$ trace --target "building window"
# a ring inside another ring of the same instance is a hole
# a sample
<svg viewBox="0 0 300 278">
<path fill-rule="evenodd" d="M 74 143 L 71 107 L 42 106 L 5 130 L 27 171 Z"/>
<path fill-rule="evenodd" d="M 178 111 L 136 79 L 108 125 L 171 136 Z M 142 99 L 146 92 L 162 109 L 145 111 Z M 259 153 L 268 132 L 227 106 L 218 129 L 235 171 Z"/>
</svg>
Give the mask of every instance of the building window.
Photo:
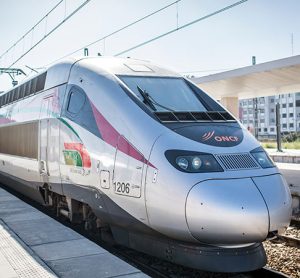
<svg viewBox="0 0 300 278">
<path fill-rule="evenodd" d="M 273 118 L 271 119 L 270 120 L 271 123 L 275 123 L 275 119 Z"/>
<path fill-rule="evenodd" d="M 271 111 L 271 113 L 274 113 L 274 108 L 272 108 Z"/>
<path fill-rule="evenodd" d="M 264 132 L 267 132 L 269 130 L 266 128 L 264 128 Z"/>
<path fill-rule="evenodd" d="M 296 100 L 296 107 L 300 107 L 300 100 Z"/>
<path fill-rule="evenodd" d="M 293 117 L 293 113 L 289 113 L 289 117 Z"/>
<path fill-rule="evenodd" d="M 270 128 L 270 131 L 273 132 L 276 130 L 274 128 Z"/>
<path fill-rule="evenodd" d="M 282 104 L 282 108 L 286 108 L 286 104 Z"/>
<path fill-rule="evenodd" d="M 291 122 L 289 125 L 290 128 L 293 128 L 294 126 L 293 122 L 292 124 Z"/>
<path fill-rule="evenodd" d="M 284 128 L 287 128 L 287 124 L 282 124 L 283 129 Z"/>
<path fill-rule="evenodd" d="M 283 113 L 282 116 L 282 118 L 286 118 L 286 113 Z"/>
<path fill-rule="evenodd" d="M 289 107 L 293 107 L 293 103 L 289 103 Z"/>
<path fill-rule="evenodd" d="M 261 128 L 258 128 L 258 131 L 261 132 Z"/>
<path fill-rule="evenodd" d="M 274 103 L 275 99 L 273 98 L 271 98 L 270 102 L 273 103 Z"/>
</svg>

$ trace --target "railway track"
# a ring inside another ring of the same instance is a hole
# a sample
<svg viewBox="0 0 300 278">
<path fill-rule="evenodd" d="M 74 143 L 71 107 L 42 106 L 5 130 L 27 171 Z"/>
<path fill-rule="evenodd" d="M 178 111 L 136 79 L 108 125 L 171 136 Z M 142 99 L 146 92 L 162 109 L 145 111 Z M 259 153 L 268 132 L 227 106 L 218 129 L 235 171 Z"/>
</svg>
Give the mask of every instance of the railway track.
<svg viewBox="0 0 300 278">
<path fill-rule="evenodd" d="M 289 276 L 284 274 L 280 272 L 279 272 L 267 267 L 265 267 L 261 269 L 254 272 L 254 276 L 251 277 L 265 277 L 270 278 L 275 277 L 273 278 L 278 277 L 291 277 Z"/>
<path fill-rule="evenodd" d="M 278 237 L 274 240 L 278 242 L 279 241 L 286 243 L 286 245 L 293 247 L 300 248 L 300 239 L 292 236 L 280 235 L 281 236 L 276 236 Z"/>
<path fill-rule="evenodd" d="M 271 240 L 271 242 L 276 243 L 284 243 L 288 246 L 298 248 L 300 248 L 300 225 L 299 221 L 292 220 L 291 222 L 291 226 L 287 230 L 285 235 L 277 235 L 277 237 L 275 239 Z"/>
<path fill-rule="evenodd" d="M 300 228 L 300 216 L 298 217 L 293 217 L 291 221 L 291 225 L 292 225 L 298 228 L 299 230 Z"/>
<path fill-rule="evenodd" d="M 103 241 L 98 233 L 89 232 L 85 230 L 83 225 L 70 223 L 67 219 L 61 216 L 57 216 L 55 211 L 48 208 L 40 204 L 1 184 L 0 187 L 1 187 L 22 200 L 32 206 L 54 219 L 84 236 L 125 261 L 139 269 L 151 277 L 164 278 L 178 278 L 199 277 L 203 278 L 207 277 L 211 278 L 245 278 L 268 277 L 272 278 L 279 277 L 290 277 L 282 273 L 267 267 L 251 272 L 245 273 L 215 273 L 192 269 L 171 263 L 136 251 L 122 246 L 116 245 L 112 242 Z"/>
</svg>

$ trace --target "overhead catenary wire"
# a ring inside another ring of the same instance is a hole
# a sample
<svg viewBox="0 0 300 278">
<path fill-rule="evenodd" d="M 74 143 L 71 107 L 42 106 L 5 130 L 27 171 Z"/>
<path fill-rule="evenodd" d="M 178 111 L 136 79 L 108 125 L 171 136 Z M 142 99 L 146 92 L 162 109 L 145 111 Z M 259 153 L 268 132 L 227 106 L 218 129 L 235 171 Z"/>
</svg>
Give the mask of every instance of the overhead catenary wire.
<svg viewBox="0 0 300 278">
<path fill-rule="evenodd" d="M 87 0 L 84 2 L 72 12 L 66 17 L 58 24 L 53 28 L 43 37 L 38 41 L 29 49 L 13 62 L 8 68 L 12 67 L 14 65 L 20 60 L 37 46 L 62 25 L 75 14 L 89 2 L 92 0 Z"/>
<path fill-rule="evenodd" d="M 119 56 L 126 53 L 143 46 L 159 39 L 171 34 L 175 32 L 183 29 L 196 23 L 200 21 L 202 21 L 216 15 L 226 11 L 232 8 L 242 4 L 248 1 L 249 0 L 241 0 L 216 11 L 205 16 L 199 18 L 181 26 L 159 35 L 153 38 L 136 45 L 125 50 L 115 54 L 114 56 Z"/>
<path fill-rule="evenodd" d="M 52 9 L 47 12 L 45 16 L 44 16 L 32 27 L 24 34 L 13 44 L 5 51 L 0 55 L 0 59 L 12 49 L 23 39 L 32 31 L 45 19 L 47 19 L 48 16 L 65 0 L 60 0 Z"/>
<path fill-rule="evenodd" d="M 241 0 L 216 11 L 203 17 L 197 19 L 181 26 L 178 26 L 178 7 L 176 12 L 177 12 L 176 16 L 177 24 L 176 28 L 169 31 L 156 37 L 130 48 L 119 53 L 115 54 L 115 56 L 118 56 L 137 48 L 138 48 L 151 42 L 157 40 L 174 32 L 178 31 L 198 22 L 206 19 L 215 15 L 223 12 L 241 4 L 248 1 L 249 0 Z M 67 54 L 51 62 L 43 67 L 47 67 L 52 64 L 62 59 L 74 54 L 79 51 L 89 47 L 101 41 L 105 41 L 105 39 L 114 35 L 152 16 L 166 9 L 171 6 L 176 5 L 174 4 L 178 5 L 178 1 L 179 2 L 183 0 L 177 0 L 147 15 L 128 24 L 114 31 L 113 32 L 102 37 Z"/>
<path fill-rule="evenodd" d="M 75 50 L 53 61 L 46 65 L 44 66 L 46 67 L 62 59 L 74 54 L 79 51 L 89 47 L 95 44 L 112 36 L 136 24 L 160 12 L 176 4 L 176 5 L 183 0 L 177 0 L 165 6 L 138 19 L 114 31 L 94 41 Z"/>
</svg>

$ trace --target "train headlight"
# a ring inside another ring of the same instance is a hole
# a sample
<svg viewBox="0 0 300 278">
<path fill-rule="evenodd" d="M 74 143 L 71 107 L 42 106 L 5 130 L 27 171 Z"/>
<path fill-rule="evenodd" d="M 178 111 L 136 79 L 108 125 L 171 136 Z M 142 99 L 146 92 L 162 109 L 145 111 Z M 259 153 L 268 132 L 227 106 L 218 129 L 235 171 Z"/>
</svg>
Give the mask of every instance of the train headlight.
<svg viewBox="0 0 300 278">
<path fill-rule="evenodd" d="M 217 172 L 222 172 L 223 170 L 216 160 L 213 155 L 205 153 L 200 153 L 189 151 L 171 150 L 165 151 L 165 155 L 169 162 L 177 169 L 184 172 L 193 173 Z"/>
<path fill-rule="evenodd" d="M 177 157 L 176 162 L 178 166 L 184 170 L 186 170 L 188 168 L 189 164 L 188 160 L 184 157 Z"/>
<path fill-rule="evenodd" d="M 193 158 L 192 161 L 192 165 L 193 169 L 197 170 L 198 168 L 199 170 L 202 165 L 202 160 L 197 156 Z"/>
<path fill-rule="evenodd" d="M 268 168 L 275 167 L 275 166 L 271 159 L 263 149 L 263 148 L 260 147 L 255 149 L 250 152 L 255 159 L 262 168 Z"/>
</svg>

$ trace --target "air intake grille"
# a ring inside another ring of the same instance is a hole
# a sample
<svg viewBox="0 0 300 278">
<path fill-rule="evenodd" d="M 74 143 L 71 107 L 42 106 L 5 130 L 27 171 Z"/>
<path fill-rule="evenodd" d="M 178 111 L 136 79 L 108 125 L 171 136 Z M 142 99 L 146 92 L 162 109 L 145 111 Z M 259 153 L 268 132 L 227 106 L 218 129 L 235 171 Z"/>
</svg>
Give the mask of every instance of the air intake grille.
<svg viewBox="0 0 300 278">
<path fill-rule="evenodd" d="M 258 164 L 255 161 L 250 154 L 246 153 L 242 153 L 244 154 L 228 154 L 216 155 L 216 157 L 221 164 L 223 165 L 226 170 L 235 170 L 248 169 L 252 169 L 259 168 Z"/>
<path fill-rule="evenodd" d="M 216 111 L 198 112 L 173 112 L 166 111 L 162 112 L 155 112 L 155 114 L 161 122 L 210 122 L 214 121 L 223 122 L 231 121 L 232 122 L 236 122 L 236 121 L 228 112 L 224 111 L 219 111 L 221 112 Z"/>
</svg>

